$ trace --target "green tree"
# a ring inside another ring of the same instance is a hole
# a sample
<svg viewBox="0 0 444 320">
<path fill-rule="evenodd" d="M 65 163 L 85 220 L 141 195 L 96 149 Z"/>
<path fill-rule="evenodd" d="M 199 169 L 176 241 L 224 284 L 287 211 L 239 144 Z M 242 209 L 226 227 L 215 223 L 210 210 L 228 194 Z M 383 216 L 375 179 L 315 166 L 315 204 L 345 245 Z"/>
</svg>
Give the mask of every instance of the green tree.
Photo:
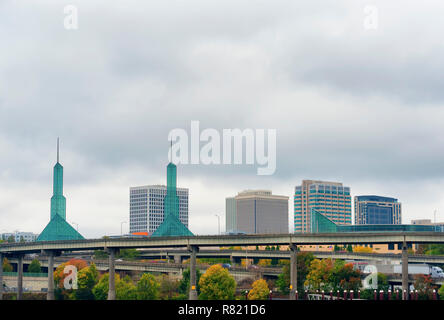
<svg viewBox="0 0 444 320">
<path fill-rule="evenodd" d="M 178 290 L 181 295 L 185 295 L 183 296 L 187 299 L 190 287 L 190 270 L 189 268 L 185 270 L 184 270 L 182 274 L 182 278 L 179 284 Z M 196 269 L 196 289 L 199 296 L 200 292 L 200 288 L 199 283 L 202 274 L 199 269 Z"/>
<path fill-rule="evenodd" d="M 6 272 L 11 272 L 13 271 L 13 267 L 12 266 L 7 258 L 4 258 L 3 261 L 3 271 Z"/>
<path fill-rule="evenodd" d="M 99 277 L 98 272 L 94 263 L 93 262 L 90 266 L 82 269 L 78 272 L 78 289 L 73 291 L 73 298 L 77 300 L 94 300 L 95 298 L 93 291 L 94 286 L 98 283 L 98 279 Z"/>
<path fill-rule="evenodd" d="M 439 296 L 440 300 L 444 300 L 444 284 L 443 284 L 438 291 Z"/>
<path fill-rule="evenodd" d="M 310 252 L 304 252 L 298 251 L 297 256 L 297 288 L 298 292 L 303 292 L 304 288 L 304 283 L 309 270 L 309 267 L 314 258 L 313 254 Z M 285 262 L 288 264 L 284 265 L 282 273 L 278 277 L 277 282 L 276 280 L 276 285 L 281 293 L 285 295 L 289 295 L 290 277 L 290 271 L 289 262 Z"/>
<path fill-rule="evenodd" d="M 163 300 L 170 300 L 174 298 L 177 299 L 178 297 L 178 290 L 179 282 L 176 280 L 171 279 L 168 275 L 162 274 L 158 280 L 160 286 L 159 287 L 159 298 Z"/>
<path fill-rule="evenodd" d="M 233 277 L 229 274 L 228 270 L 219 265 L 213 265 L 202 275 L 199 282 L 200 289 L 199 300 L 229 300 L 234 299 L 235 292 L 236 288 L 236 283 Z"/>
<path fill-rule="evenodd" d="M 128 260 L 133 260 L 137 259 L 140 255 L 140 252 L 136 249 L 124 249 L 120 250 L 116 257 L 121 259 Z"/>
<path fill-rule="evenodd" d="M 159 292 L 159 283 L 158 283 L 153 275 L 148 273 L 144 273 L 140 279 L 137 284 L 137 290 L 136 297 L 137 295 L 137 300 L 154 300 L 158 298 Z"/>
<path fill-rule="evenodd" d="M 122 279 L 118 281 L 116 281 L 116 299 L 119 300 L 134 300 L 138 299 L 138 292 L 136 287 L 133 283 L 130 277 L 127 275 Z"/>
<path fill-rule="evenodd" d="M 94 253 L 94 258 L 97 259 L 108 259 L 109 256 L 108 253 L 103 250 L 95 250 Z"/>
<path fill-rule="evenodd" d="M 351 244 L 350 243 L 347 247 L 347 252 L 353 252 L 353 248 Z"/>
<path fill-rule="evenodd" d="M 248 300 L 264 300 L 268 299 L 269 295 L 269 287 L 267 283 L 264 279 L 260 279 L 255 281 L 252 285 L 252 289 L 248 294 Z"/>
<path fill-rule="evenodd" d="M 108 295 L 109 285 L 109 273 L 105 273 L 100 279 L 97 284 L 96 284 L 92 290 L 92 292 L 95 298 L 95 300 L 106 300 Z M 120 280 L 120 276 L 117 274 L 115 274 L 115 279 L 116 285 Z"/>
<path fill-rule="evenodd" d="M 28 267 L 28 272 L 31 273 L 41 273 L 41 266 L 40 262 L 36 259 L 33 259 L 31 263 Z"/>
</svg>

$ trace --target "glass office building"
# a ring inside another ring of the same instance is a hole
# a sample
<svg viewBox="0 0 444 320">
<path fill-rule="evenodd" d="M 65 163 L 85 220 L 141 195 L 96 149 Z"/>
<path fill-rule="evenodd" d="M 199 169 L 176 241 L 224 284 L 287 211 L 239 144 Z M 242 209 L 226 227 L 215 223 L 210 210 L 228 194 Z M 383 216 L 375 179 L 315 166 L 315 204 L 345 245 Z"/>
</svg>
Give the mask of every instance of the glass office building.
<svg viewBox="0 0 444 320">
<path fill-rule="evenodd" d="M 342 183 L 310 180 L 303 180 L 301 185 L 295 187 L 294 204 L 294 232 L 299 233 L 304 233 L 311 232 L 311 209 L 314 209 L 321 213 L 337 224 L 351 224 L 352 220 L 350 188 L 342 185 Z"/>
<path fill-rule="evenodd" d="M 350 232 L 371 232 L 375 233 L 382 232 L 442 232 L 442 229 L 436 226 L 430 225 L 413 225 L 391 224 L 376 224 L 354 225 L 339 225 L 335 223 L 327 217 L 321 213 L 313 209 L 311 211 L 311 227 L 312 233 L 337 233 L 341 232 L 345 233 Z"/>
<path fill-rule="evenodd" d="M 354 198 L 355 202 L 355 225 L 370 224 L 401 224 L 401 202 L 400 204 L 396 198 L 384 197 L 373 195 L 368 195 L 364 196 L 357 196 Z"/>
</svg>

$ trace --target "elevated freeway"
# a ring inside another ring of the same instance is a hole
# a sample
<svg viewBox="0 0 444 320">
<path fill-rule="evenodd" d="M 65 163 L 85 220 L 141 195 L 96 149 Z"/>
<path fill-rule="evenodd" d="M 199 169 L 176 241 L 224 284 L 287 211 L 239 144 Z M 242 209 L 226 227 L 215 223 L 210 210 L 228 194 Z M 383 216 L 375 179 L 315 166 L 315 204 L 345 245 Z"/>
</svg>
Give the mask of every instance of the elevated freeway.
<svg viewBox="0 0 444 320">
<path fill-rule="evenodd" d="M 0 260 L 5 256 L 18 258 L 18 267 L 17 286 L 18 290 L 17 299 L 22 299 L 23 269 L 23 258 L 25 254 L 36 253 L 42 253 L 48 256 L 48 270 L 54 270 L 54 257 L 66 251 L 79 251 L 103 249 L 109 251 L 109 271 L 110 275 L 108 299 L 115 300 L 115 284 L 114 277 L 116 264 L 115 255 L 120 249 L 133 248 L 140 249 L 183 248 L 190 251 L 190 293 L 189 297 L 192 301 L 197 298 L 195 270 L 196 270 L 196 256 L 200 247 L 258 246 L 267 245 L 288 245 L 290 249 L 290 298 L 295 300 L 295 292 L 297 277 L 297 245 L 321 245 L 374 244 L 383 244 L 396 243 L 402 246 L 402 263 L 403 267 L 402 280 L 403 290 L 408 291 L 408 256 L 407 252 L 408 244 L 433 243 L 444 243 L 444 233 L 438 232 L 398 232 L 364 233 L 329 233 L 307 234 L 268 234 L 178 237 L 134 238 L 109 238 L 88 240 L 50 241 L 26 243 L 0 244 Z M 48 300 L 54 300 L 54 287 L 53 272 L 48 272 Z M 2 281 L 2 268 L 0 263 L 0 281 Z M 2 297 L 2 286 L 0 286 L 0 300 Z"/>
</svg>

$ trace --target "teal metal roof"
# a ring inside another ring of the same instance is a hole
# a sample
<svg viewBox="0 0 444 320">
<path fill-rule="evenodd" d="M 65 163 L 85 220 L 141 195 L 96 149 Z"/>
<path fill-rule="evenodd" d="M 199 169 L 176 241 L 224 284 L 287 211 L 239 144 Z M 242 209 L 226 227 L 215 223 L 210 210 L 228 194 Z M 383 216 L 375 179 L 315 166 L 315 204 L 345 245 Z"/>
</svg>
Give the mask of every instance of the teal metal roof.
<svg viewBox="0 0 444 320">
<path fill-rule="evenodd" d="M 56 214 L 50 221 L 42 232 L 38 237 L 36 241 L 46 241 L 67 240 L 81 240 L 85 238 L 79 233 L 70 225 L 60 215 Z"/>
</svg>

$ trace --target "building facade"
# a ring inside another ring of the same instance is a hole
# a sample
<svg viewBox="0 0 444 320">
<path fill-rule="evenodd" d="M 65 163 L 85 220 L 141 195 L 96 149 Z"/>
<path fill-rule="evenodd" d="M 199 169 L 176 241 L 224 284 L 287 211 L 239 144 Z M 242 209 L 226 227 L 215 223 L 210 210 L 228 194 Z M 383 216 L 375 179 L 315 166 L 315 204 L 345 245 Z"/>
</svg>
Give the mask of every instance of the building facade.
<svg viewBox="0 0 444 320">
<path fill-rule="evenodd" d="M 402 219 L 401 212 L 401 202 L 400 204 L 396 198 L 384 197 L 373 195 L 367 195 L 365 196 L 355 196 L 354 200 L 355 210 L 355 224 L 359 225 L 366 224 L 401 224 Z"/>
<path fill-rule="evenodd" d="M 237 226 L 236 215 L 236 202 L 235 197 L 228 197 L 230 198 L 226 198 L 226 216 L 225 214 L 226 222 L 226 228 L 225 228 L 227 233 L 235 233 L 236 231 Z"/>
<path fill-rule="evenodd" d="M 288 233 L 288 196 L 273 195 L 271 191 L 267 190 L 248 190 L 239 193 L 233 198 L 226 198 L 226 212 L 227 232 L 233 232 L 251 234 L 284 233 Z"/>
<path fill-rule="evenodd" d="M 13 242 L 33 242 L 37 240 L 38 234 L 36 234 L 29 232 L 22 232 L 16 231 L 12 233 L 4 233 L 0 235 L 0 239 L 6 241 L 13 240 Z"/>
<path fill-rule="evenodd" d="M 146 233 L 150 235 L 154 233 L 164 220 L 164 200 L 167 193 L 167 187 L 164 185 L 151 185 L 147 186 L 130 187 L 130 215 L 129 231 L 131 234 L 136 233 Z M 176 188 L 179 201 L 179 219 L 188 229 L 189 190 L 186 188 Z"/>
<path fill-rule="evenodd" d="M 429 225 L 434 226 L 436 232 L 444 232 L 444 222 L 432 222 L 432 220 L 430 219 L 414 219 L 416 220 L 411 220 L 411 224 L 414 225 Z"/>
<path fill-rule="evenodd" d="M 334 222 L 338 224 L 352 224 L 352 218 L 350 188 L 345 186 L 341 183 L 337 182 L 333 182 L 310 180 L 303 180 L 301 185 L 295 187 L 294 202 L 294 233 L 311 233 L 311 209 L 317 210 Z"/>
</svg>

